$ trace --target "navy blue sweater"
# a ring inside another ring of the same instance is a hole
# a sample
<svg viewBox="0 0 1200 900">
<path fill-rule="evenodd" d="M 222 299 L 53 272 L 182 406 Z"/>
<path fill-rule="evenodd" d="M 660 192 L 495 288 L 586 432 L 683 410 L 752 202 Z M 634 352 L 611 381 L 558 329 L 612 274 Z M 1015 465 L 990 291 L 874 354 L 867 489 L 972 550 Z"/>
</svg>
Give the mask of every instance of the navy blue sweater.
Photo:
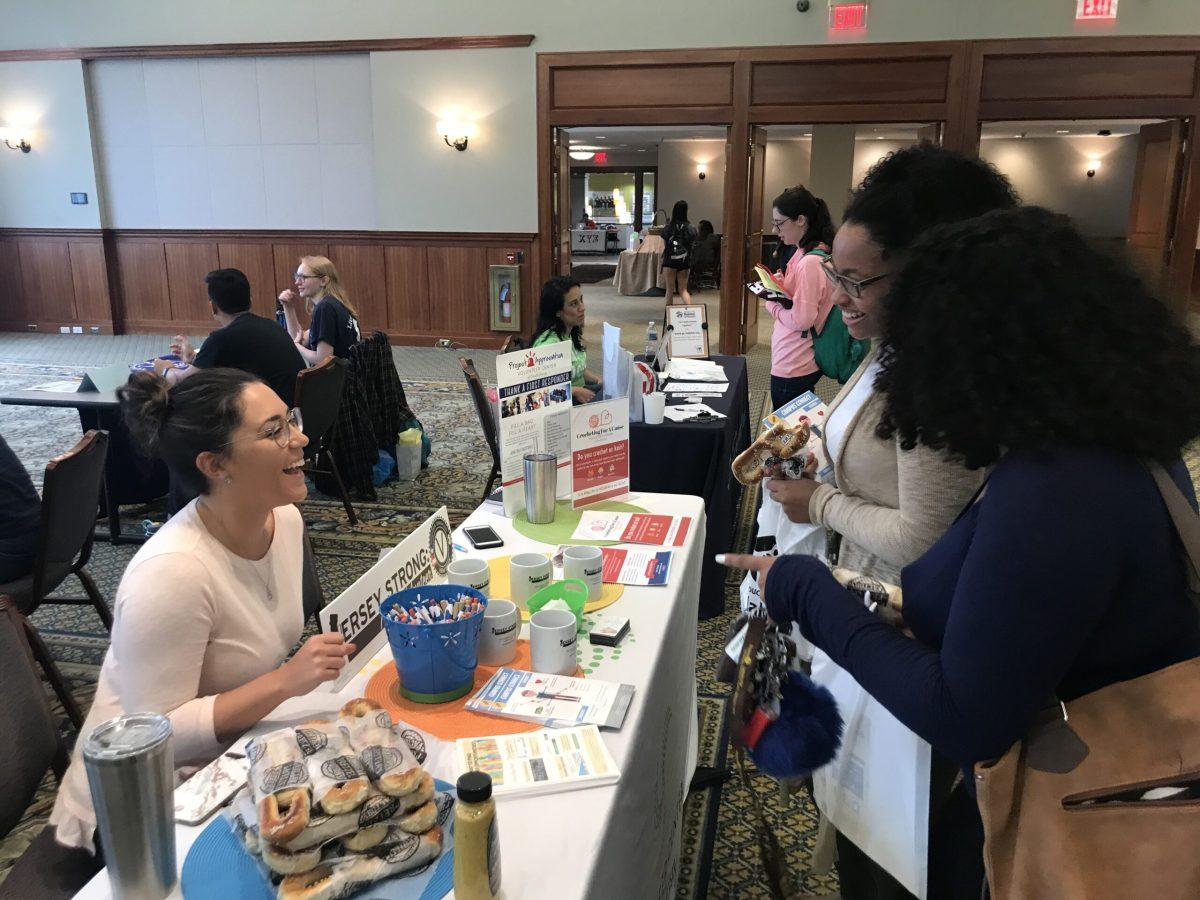
<svg viewBox="0 0 1200 900">
<path fill-rule="evenodd" d="M 999 757 L 1026 732 L 1037 711 L 1054 695 L 1066 700 L 1200 655 L 1200 616 L 1188 598 L 1182 558 L 1168 514 L 1150 474 L 1135 460 L 1109 452 L 1065 450 L 1044 455 L 1009 454 L 995 467 L 984 494 L 925 555 L 903 570 L 904 618 L 917 640 L 907 637 L 869 612 L 835 581 L 823 565 L 810 557 L 782 557 L 771 569 L 767 583 L 767 609 L 776 621 L 795 620 L 805 634 L 901 721 L 946 756 L 968 769 L 977 761 Z M 1193 488 L 1181 463 L 1170 473 L 1194 505 Z"/>
</svg>

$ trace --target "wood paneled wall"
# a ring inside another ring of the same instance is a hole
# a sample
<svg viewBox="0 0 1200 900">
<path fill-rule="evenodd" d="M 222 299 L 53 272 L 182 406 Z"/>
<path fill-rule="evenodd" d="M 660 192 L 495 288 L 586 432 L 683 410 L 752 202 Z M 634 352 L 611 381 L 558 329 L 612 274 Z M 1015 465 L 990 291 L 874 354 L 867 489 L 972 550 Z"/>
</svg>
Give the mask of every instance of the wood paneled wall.
<svg viewBox="0 0 1200 900">
<path fill-rule="evenodd" d="M 32 323 L 41 331 L 57 331 L 60 325 L 100 326 L 103 332 L 158 333 L 205 332 L 214 328 L 203 276 L 212 269 L 230 267 L 244 271 L 251 283 L 253 310 L 265 316 L 273 316 L 277 294 L 291 285 L 300 256 L 325 255 L 334 262 L 365 330 L 383 330 L 397 343 L 431 344 L 441 336 L 479 347 L 499 346 L 508 334 L 489 331 L 488 298 L 488 265 L 508 263 L 510 254 L 521 261 L 522 326 L 531 329 L 536 286 L 535 235 L 526 234 L 437 234 L 369 232 L 248 232 L 116 231 L 77 233 L 8 230 L 0 233 L 0 279 L 15 286 L 0 309 L 0 330 L 23 330 Z"/>
</svg>

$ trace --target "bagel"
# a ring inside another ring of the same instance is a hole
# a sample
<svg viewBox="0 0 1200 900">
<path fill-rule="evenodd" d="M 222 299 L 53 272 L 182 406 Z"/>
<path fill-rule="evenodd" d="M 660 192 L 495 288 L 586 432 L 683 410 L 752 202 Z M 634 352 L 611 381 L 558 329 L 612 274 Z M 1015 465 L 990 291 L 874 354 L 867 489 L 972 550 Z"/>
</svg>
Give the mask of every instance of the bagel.
<svg viewBox="0 0 1200 900">
<path fill-rule="evenodd" d="M 334 900 L 352 893 L 360 887 L 400 874 L 417 869 L 440 856 L 443 844 L 443 833 L 440 826 L 435 826 L 423 835 L 412 835 L 395 828 L 390 829 L 384 842 L 371 850 L 370 855 L 361 856 L 330 866 L 321 866 L 306 873 L 289 876 L 282 881 L 277 892 L 277 900 Z"/>
<path fill-rule="evenodd" d="M 365 697 L 361 697 L 347 702 L 340 710 L 340 715 L 347 717 L 356 718 L 369 716 L 372 713 L 383 709 L 383 707 L 375 701 Z"/>
<path fill-rule="evenodd" d="M 280 883 L 277 894 L 278 900 L 330 900 L 339 895 L 332 868 L 325 866 L 321 866 L 301 874 L 288 876 Z"/>
<path fill-rule="evenodd" d="M 282 875 L 293 875 L 310 871 L 319 865 L 323 849 L 319 846 L 311 849 L 294 852 L 289 852 L 266 843 L 262 848 L 262 859 L 273 872 Z"/>
<path fill-rule="evenodd" d="M 413 811 L 397 819 L 395 824 L 404 831 L 413 834 L 422 834 L 426 832 L 436 824 L 438 815 L 437 805 L 431 800 Z"/>
<path fill-rule="evenodd" d="M 378 824 L 385 823 L 401 812 L 400 800 L 381 794 L 375 794 L 354 811 L 334 816 L 329 815 L 312 818 L 308 827 L 282 848 L 292 852 L 319 846 Z"/>
<path fill-rule="evenodd" d="M 350 812 L 359 807 L 369 797 L 370 787 L 368 779 L 364 776 L 350 781 L 338 783 L 324 794 L 320 801 L 321 808 L 330 815 L 335 815 Z"/>
<path fill-rule="evenodd" d="M 269 843 L 284 844 L 297 836 L 308 825 L 311 814 L 310 798 L 307 789 L 294 789 L 267 795 L 260 800 L 258 807 L 259 830 L 262 838 Z"/>
<path fill-rule="evenodd" d="M 794 427 L 780 421 L 761 434 L 750 446 L 733 460 L 731 467 L 735 478 L 744 485 L 749 486 L 760 482 L 767 473 L 766 468 L 770 460 L 787 460 L 802 453 L 808 443 L 811 431 L 807 421 L 803 420 Z"/>
<path fill-rule="evenodd" d="M 368 850 L 382 842 L 388 833 L 389 827 L 387 823 L 380 823 L 357 831 L 342 838 L 343 847 L 349 852 L 360 852 Z"/>
<path fill-rule="evenodd" d="M 422 772 L 417 788 L 406 795 L 395 798 L 399 801 L 400 813 L 407 813 L 425 805 L 434 797 L 435 787 L 433 776 L 426 772 Z"/>
<path fill-rule="evenodd" d="M 295 730 L 297 743 L 305 755 L 305 763 L 312 788 L 313 803 L 327 814 L 336 815 L 353 811 L 366 800 L 370 792 L 370 782 L 362 762 L 350 745 L 345 731 L 337 723 L 310 723 Z"/>
</svg>

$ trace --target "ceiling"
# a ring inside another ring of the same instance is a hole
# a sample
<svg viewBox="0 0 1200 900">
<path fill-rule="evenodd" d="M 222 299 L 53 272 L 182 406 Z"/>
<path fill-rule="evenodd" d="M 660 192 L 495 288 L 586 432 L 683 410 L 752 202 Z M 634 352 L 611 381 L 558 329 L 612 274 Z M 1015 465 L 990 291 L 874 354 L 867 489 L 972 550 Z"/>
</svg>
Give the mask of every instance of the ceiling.
<svg viewBox="0 0 1200 900">
<path fill-rule="evenodd" d="M 1096 136 L 1099 131 L 1106 129 L 1111 131 L 1113 136 L 1122 136 L 1136 134 L 1143 125 L 1163 121 L 1159 119 L 1136 119 L 1114 120 L 1103 120 L 1018 121 L 1000 122 L 987 122 L 982 124 L 980 136 L 984 139 L 1010 139 L 1018 137 L 1034 138 L 1082 136 Z"/>
<path fill-rule="evenodd" d="M 570 143 L 575 146 L 621 152 L 656 151 L 663 140 L 691 140 L 696 139 L 725 140 L 727 129 L 722 126 L 671 126 L 647 127 L 610 126 L 595 128 L 574 128 L 568 129 Z"/>
</svg>

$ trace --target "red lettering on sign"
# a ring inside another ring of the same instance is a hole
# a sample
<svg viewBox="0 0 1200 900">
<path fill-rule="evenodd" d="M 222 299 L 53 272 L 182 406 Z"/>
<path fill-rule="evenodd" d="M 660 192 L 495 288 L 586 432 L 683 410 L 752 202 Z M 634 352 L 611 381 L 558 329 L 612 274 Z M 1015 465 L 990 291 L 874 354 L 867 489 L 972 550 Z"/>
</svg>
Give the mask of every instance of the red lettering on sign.
<svg viewBox="0 0 1200 900">
<path fill-rule="evenodd" d="M 837 31 L 862 30 L 866 28 L 867 10 L 867 2 L 831 5 L 829 10 L 830 18 L 830 29 Z"/>
</svg>

